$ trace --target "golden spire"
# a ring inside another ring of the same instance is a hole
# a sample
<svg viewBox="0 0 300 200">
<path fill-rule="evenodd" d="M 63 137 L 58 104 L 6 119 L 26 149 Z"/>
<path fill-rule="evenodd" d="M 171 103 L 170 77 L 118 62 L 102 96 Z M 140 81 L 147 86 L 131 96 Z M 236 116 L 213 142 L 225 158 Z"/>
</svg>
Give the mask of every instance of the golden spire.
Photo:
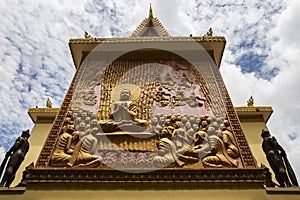
<svg viewBox="0 0 300 200">
<path fill-rule="evenodd" d="M 152 6 L 150 2 L 150 5 L 149 14 L 148 18 L 152 19 L 153 17 Z"/>
<path fill-rule="evenodd" d="M 130 37 L 137 37 L 135 36 L 142 37 L 146 36 L 149 37 L 165 37 L 169 36 L 168 32 L 165 30 L 163 26 L 160 22 L 156 17 L 154 19 L 153 15 L 152 6 L 150 2 L 150 6 L 148 18 L 145 18 L 135 30 L 131 35 Z"/>
</svg>

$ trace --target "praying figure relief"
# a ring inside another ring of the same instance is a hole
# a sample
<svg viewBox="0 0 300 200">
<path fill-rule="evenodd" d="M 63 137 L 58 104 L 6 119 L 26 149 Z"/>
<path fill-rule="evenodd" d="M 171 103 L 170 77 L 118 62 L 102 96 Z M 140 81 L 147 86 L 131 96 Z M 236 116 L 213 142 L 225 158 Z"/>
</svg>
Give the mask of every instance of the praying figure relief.
<svg viewBox="0 0 300 200">
<path fill-rule="evenodd" d="M 195 165 L 202 167 L 222 168 L 223 167 L 238 167 L 238 163 L 239 153 L 234 136 L 231 130 L 229 122 L 226 120 L 218 119 L 213 119 L 207 116 L 196 119 L 193 117 L 185 117 L 172 115 L 166 117 L 165 124 L 159 133 L 159 140 L 157 143 L 158 151 L 158 155 L 154 158 L 153 162 L 156 167 L 169 167 L 174 165 L 180 167 L 187 165 Z M 191 129 L 191 122 L 195 125 L 195 129 Z M 185 124 L 183 125 L 182 120 Z"/>
<path fill-rule="evenodd" d="M 102 159 L 101 156 L 95 155 L 97 144 L 98 146 L 98 141 L 95 136 L 100 130 L 92 123 L 87 126 L 86 124 L 82 123 L 77 126 L 78 131 L 77 132 L 74 124 L 73 113 L 69 111 L 65 121 L 55 149 L 50 159 L 50 165 L 56 167 L 90 167 L 96 167 L 100 165 Z M 86 112 L 76 115 L 79 121 L 88 118 L 90 118 Z"/>
</svg>

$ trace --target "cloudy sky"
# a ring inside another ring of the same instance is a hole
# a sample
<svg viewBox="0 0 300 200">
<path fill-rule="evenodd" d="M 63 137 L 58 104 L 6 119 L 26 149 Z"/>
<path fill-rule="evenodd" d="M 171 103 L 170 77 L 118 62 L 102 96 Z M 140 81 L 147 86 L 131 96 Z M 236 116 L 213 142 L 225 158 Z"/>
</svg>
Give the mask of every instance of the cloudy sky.
<svg viewBox="0 0 300 200">
<path fill-rule="evenodd" d="M 300 0 L 238 0 L 234 1 L 224 0 L 179 0 L 167 1 L 151 0 L 154 16 L 158 18 L 171 35 L 178 35 L 187 36 L 191 33 L 195 36 L 204 34 L 212 26 L 215 35 L 225 36 L 227 40 L 225 51 L 220 69 L 235 106 L 245 105 L 250 96 L 254 97 L 255 105 L 273 106 L 274 112 L 267 125 L 271 132 L 285 149 L 299 180 L 300 176 L 300 164 L 298 156 L 300 152 L 300 93 L 299 88 L 300 56 Z M 75 71 L 68 45 L 69 38 L 82 38 L 85 30 L 95 37 L 105 37 L 128 36 L 144 18 L 148 16 L 149 0 L 108 1 L 86 0 L 45 1 L 41 0 L 1 0 L 0 5 L 0 114 L 0 161 L 2 161 L 4 153 L 13 143 L 22 130 L 31 129 L 33 125 L 27 113 L 28 108 L 37 106 L 44 107 L 46 98 L 51 97 L 54 107 L 59 107 L 69 84 Z"/>
</svg>

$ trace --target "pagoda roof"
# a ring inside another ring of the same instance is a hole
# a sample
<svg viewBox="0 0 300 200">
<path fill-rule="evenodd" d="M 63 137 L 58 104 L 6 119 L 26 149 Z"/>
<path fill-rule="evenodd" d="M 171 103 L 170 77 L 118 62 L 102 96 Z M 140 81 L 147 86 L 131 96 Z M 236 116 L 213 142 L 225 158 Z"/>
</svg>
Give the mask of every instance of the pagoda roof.
<svg viewBox="0 0 300 200">
<path fill-rule="evenodd" d="M 153 17 L 153 13 L 151 3 L 150 5 L 149 14 L 148 18 L 145 18 L 139 25 L 135 30 L 130 37 L 152 37 L 168 37 L 170 36 L 158 19 L 159 18 Z"/>
<path fill-rule="evenodd" d="M 103 45 L 103 49 L 107 52 L 112 52 L 122 51 L 122 49 L 128 50 L 128 47 L 132 47 L 132 45 L 141 49 L 147 48 L 151 48 L 162 49 L 161 46 L 168 46 L 169 50 L 174 51 L 193 51 L 199 50 L 199 48 L 191 49 L 191 43 L 199 44 L 200 49 L 207 51 L 211 57 L 214 61 L 217 67 L 220 67 L 221 60 L 222 58 L 226 43 L 225 37 L 221 36 L 203 35 L 205 36 L 170 36 L 158 19 L 155 17 L 153 17 L 153 13 L 152 8 L 150 3 L 150 7 L 148 17 L 143 20 L 132 34 L 128 37 L 104 38 L 96 38 L 92 37 L 87 33 L 85 34 L 85 38 L 70 39 L 69 44 L 71 52 L 76 69 L 79 67 L 82 61 L 85 57 L 86 53 L 92 52 L 99 44 Z"/>
<path fill-rule="evenodd" d="M 145 43 L 154 48 L 160 48 L 164 44 L 168 44 L 168 46 L 173 46 L 174 50 L 191 50 L 190 45 L 191 43 L 195 44 L 196 43 L 200 44 L 202 49 L 212 53 L 209 53 L 219 69 L 221 62 L 226 43 L 225 37 L 221 36 L 200 36 L 198 37 L 136 37 L 114 38 L 86 38 L 70 39 L 69 44 L 71 52 L 76 69 L 80 66 L 81 63 L 84 58 L 83 53 L 93 51 L 99 44 L 103 45 L 103 49 L 104 49 L 108 52 L 113 52 L 120 51 L 120 44 L 127 44 L 129 45 L 134 44 L 136 47 L 145 48 Z"/>
</svg>

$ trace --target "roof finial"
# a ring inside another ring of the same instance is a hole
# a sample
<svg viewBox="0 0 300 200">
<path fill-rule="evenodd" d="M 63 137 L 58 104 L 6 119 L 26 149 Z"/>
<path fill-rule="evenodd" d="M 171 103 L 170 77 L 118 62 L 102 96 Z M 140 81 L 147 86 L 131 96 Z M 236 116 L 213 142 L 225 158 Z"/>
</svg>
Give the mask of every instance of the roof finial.
<svg viewBox="0 0 300 200">
<path fill-rule="evenodd" d="M 92 38 L 90 34 L 86 31 L 85 32 L 84 37 L 87 38 Z"/>
<path fill-rule="evenodd" d="M 252 95 L 247 102 L 247 106 L 250 107 L 252 107 L 254 104 L 254 100 Z"/>
<path fill-rule="evenodd" d="M 46 101 L 46 107 L 48 108 L 52 108 L 52 103 L 49 97 L 48 97 Z"/>
<path fill-rule="evenodd" d="M 148 18 L 153 18 L 152 6 L 150 2 L 150 4 L 149 14 Z"/>
<path fill-rule="evenodd" d="M 203 36 L 212 36 L 213 35 L 213 31 L 211 27 L 210 27 L 206 34 Z"/>
</svg>

